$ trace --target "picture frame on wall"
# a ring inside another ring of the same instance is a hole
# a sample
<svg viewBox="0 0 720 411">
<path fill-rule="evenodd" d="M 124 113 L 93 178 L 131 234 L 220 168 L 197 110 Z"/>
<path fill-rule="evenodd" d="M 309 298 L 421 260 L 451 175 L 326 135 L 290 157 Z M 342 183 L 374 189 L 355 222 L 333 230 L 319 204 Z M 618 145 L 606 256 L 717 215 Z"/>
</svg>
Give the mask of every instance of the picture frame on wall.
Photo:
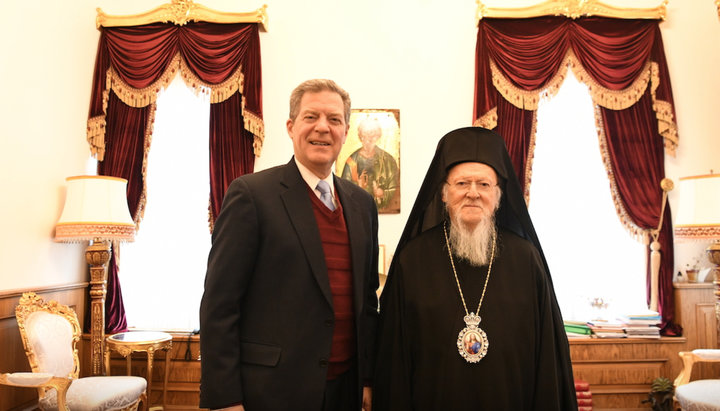
<svg viewBox="0 0 720 411">
<path fill-rule="evenodd" d="M 350 116 L 348 136 L 336 163 L 336 175 L 347 180 L 351 181 L 367 191 L 375 200 L 376 205 L 380 214 L 395 214 L 400 213 L 400 114 L 398 109 L 353 109 Z"/>
</svg>

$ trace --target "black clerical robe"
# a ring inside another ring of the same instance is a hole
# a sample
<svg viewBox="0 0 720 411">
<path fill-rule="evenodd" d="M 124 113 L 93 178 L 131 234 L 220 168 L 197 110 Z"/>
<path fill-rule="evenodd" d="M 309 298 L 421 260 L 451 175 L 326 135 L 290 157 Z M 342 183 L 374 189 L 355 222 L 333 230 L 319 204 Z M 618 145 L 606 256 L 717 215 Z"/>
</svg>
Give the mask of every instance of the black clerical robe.
<svg viewBox="0 0 720 411">
<path fill-rule="evenodd" d="M 374 388 L 374 411 L 431 410 L 564 410 L 574 403 L 574 398 L 561 398 L 567 395 L 567 380 L 562 375 L 569 359 L 558 352 L 557 345 L 564 344 L 567 349 L 567 341 L 556 341 L 556 334 L 553 330 L 551 288 L 541 259 L 535 247 L 529 242 L 508 231 L 500 230 L 498 237 L 498 248 L 482 306 L 478 312 L 482 319 L 480 326 L 486 333 L 489 344 L 487 355 L 472 365 L 459 355 L 457 344 L 458 334 L 465 326 L 463 319 L 465 313 L 450 263 L 441 224 L 412 239 L 396 258 L 394 270 L 388 280 L 380 305 L 382 322 Z M 474 267 L 454 256 L 456 269 L 468 310 L 476 312 L 487 273 L 488 266 Z"/>
</svg>

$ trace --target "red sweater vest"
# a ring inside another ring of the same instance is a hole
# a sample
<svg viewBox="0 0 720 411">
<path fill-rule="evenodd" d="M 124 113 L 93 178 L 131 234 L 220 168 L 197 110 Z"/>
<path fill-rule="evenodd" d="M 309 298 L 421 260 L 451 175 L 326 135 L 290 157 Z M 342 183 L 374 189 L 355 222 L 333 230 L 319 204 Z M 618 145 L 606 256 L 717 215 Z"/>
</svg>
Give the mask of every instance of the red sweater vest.
<svg viewBox="0 0 720 411">
<path fill-rule="evenodd" d="M 342 208 L 337 197 L 335 199 L 338 206 L 334 211 L 329 210 L 311 190 L 310 193 L 313 209 L 319 230 L 327 268 L 333 303 L 335 321 L 334 326 L 327 378 L 329 380 L 336 378 L 350 368 L 355 355 L 356 347 L 356 341 L 353 302 L 353 289 L 350 247 L 347 229 Z"/>
</svg>

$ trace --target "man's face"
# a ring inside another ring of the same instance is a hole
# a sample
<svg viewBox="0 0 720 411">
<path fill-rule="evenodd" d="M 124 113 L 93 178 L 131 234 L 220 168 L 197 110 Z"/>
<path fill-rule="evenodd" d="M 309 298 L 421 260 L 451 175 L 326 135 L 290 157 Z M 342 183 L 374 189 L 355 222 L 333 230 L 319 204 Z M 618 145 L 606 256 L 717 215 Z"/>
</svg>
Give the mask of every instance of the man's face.
<svg viewBox="0 0 720 411">
<path fill-rule="evenodd" d="M 347 137 L 348 126 L 345 121 L 343 101 L 339 94 L 329 91 L 322 91 L 317 93 L 306 92 L 301 99 L 297 117 L 293 119 L 288 119 L 286 125 L 288 133 L 293 142 L 294 154 L 297 160 L 319 177 L 324 178 L 329 175 L 332 167 Z"/>
<path fill-rule="evenodd" d="M 471 162 L 457 164 L 449 171 L 445 186 L 443 190 L 442 200 L 446 204 L 451 221 L 458 219 L 467 229 L 472 230 L 485 218 L 489 218 L 495 211 L 499 203 L 500 191 L 497 187 L 497 176 L 493 168 L 483 163 Z"/>
</svg>

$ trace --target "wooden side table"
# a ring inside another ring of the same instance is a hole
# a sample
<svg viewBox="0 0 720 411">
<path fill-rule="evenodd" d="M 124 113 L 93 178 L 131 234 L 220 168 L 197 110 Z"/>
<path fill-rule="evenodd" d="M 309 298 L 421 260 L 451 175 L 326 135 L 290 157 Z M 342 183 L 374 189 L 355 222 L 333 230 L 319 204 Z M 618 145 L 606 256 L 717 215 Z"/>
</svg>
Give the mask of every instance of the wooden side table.
<svg viewBox="0 0 720 411">
<path fill-rule="evenodd" d="M 172 347 L 172 336 L 166 332 L 144 331 L 130 331 L 116 334 L 106 337 L 106 347 L 104 355 L 105 369 L 107 374 L 110 375 L 110 353 L 112 349 L 126 358 L 127 366 L 127 375 L 131 375 L 131 354 L 134 352 L 147 352 L 147 394 L 148 404 L 151 400 L 151 394 L 153 363 L 154 355 L 157 350 L 166 350 L 163 388 L 162 405 L 164 410 L 166 403 L 166 395 L 170 364 L 170 351 Z"/>
</svg>

